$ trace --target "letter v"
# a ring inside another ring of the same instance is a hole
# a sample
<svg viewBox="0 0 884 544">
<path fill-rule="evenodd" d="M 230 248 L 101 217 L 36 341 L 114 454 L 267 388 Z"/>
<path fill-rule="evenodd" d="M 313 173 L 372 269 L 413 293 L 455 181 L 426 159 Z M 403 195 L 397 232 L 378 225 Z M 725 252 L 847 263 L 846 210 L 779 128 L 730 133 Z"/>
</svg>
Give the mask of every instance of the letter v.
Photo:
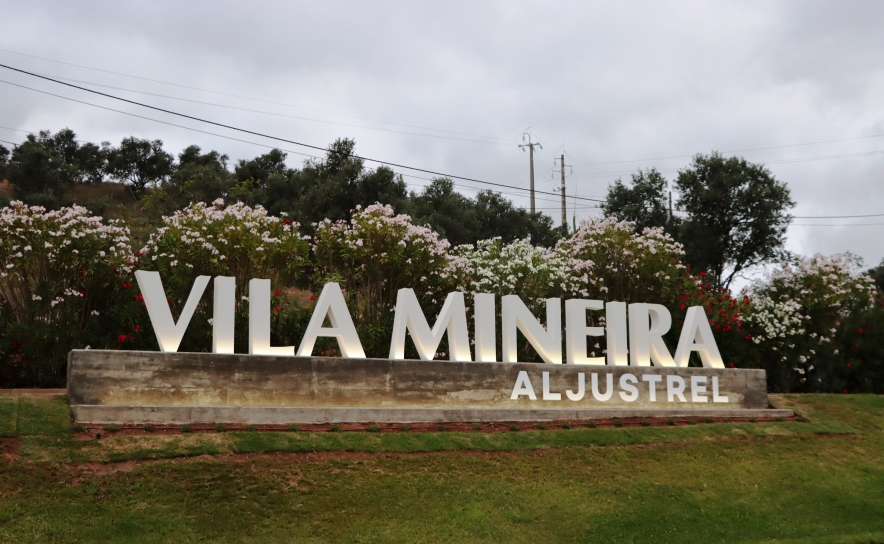
<svg viewBox="0 0 884 544">
<path fill-rule="evenodd" d="M 159 272 L 137 270 L 135 276 L 139 287 L 141 291 L 161 352 L 176 352 L 198 304 L 210 280 L 210 276 L 197 276 L 177 324 L 175 322 L 170 309 L 160 277 Z"/>
</svg>

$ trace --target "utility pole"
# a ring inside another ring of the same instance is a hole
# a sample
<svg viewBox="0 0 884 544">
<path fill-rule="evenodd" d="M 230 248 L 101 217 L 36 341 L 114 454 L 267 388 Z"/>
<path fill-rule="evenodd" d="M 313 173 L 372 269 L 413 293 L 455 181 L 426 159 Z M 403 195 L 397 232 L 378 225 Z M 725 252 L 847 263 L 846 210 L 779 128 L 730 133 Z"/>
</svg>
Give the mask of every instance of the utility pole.
<svg viewBox="0 0 884 544">
<path fill-rule="evenodd" d="M 565 191 L 566 187 L 565 182 L 565 167 L 566 167 L 564 154 L 562 154 L 560 159 L 561 187 L 562 216 L 562 227 L 567 233 L 566 205 L 566 195 Z"/>
<path fill-rule="evenodd" d="M 523 133 L 522 141 L 525 141 L 525 137 L 528 137 L 528 144 L 520 144 L 519 147 L 523 150 L 527 147 L 529 149 L 530 171 L 530 209 L 532 214 L 536 213 L 535 200 L 535 186 L 534 163 L 534 146 L 539 146 L 542 150 L 542 145 L 539 143 L 531 143 L 531 133 Z"/>
</svg>

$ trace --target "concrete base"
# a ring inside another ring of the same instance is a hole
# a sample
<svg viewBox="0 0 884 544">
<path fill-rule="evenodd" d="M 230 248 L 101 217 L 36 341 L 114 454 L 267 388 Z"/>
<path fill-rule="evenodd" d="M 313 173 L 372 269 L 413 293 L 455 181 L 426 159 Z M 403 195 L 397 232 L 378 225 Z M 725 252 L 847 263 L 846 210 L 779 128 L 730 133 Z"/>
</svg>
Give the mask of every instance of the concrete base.
<svg viewBox="0 0 884 544">
<path fill-rule="evenodd" d="M 276 357 L 198 353 L 175 353 L 75 350 L 68 357 L 68 398 L 76 422 L 86 424 L 186 424 L 190 423 L 261 424 L 503 422 L 659 417 L 791 417 L 791 410 L 769 410 L 764 370 L 564 365 L 299 357 Z"/>
<path fill-rule="evenodd" d="M 794 415 L 792 410 L 778 409 L 695 410 L 687 409 L 649 410 L 603 409 L 581 410 L 542 410 L 459 409 L 313 408 L 261 407 L 168 407 L 151 406 L 130 407 L 75 405 L 71 407 L 76 422 L 100 425 L 142 425 L 148 423 L 160 425 L 211 424 L 279 425 L 339 423 L 394 423 L 398 424 L 476 422 L 526 422 L 575 421 L 605 419 L 689 417 L 788 418 Z"/>
</svg>

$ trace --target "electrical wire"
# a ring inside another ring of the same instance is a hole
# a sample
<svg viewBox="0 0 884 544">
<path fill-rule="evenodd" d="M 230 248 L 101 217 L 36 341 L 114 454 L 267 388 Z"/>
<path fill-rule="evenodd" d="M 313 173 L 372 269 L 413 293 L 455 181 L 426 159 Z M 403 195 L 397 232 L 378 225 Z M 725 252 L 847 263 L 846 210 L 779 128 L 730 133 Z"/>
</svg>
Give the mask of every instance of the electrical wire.
<svg viewBox="0 0 884 544">
<path fill-rule="evenodd" d="M 216 126 L 223 128 L 312 149 L 333 153 L 330 149 L 270 135 L 204 119 L 127 99 L 57 80 L 5 65 L 0 63 L 0 67 L 98 95 L 146 108 Z M 530 191 L 530 189 L 443 173 L 362 156 L 351 155 L 355 158 L 388 166 L 408 169 L 415 171 L 477 183 L 526 191 Z M 0 82 L 41 93 L 124 114 L 134 115 L 124 112 L 36 89 L 2 80 Z M 597 199 L 578 197 L 582 200 L 602 202 Z M 135 115 L 141 118 L 156 121 L 150 118 Z M 191 130 L 189 127 L 181 127 Z"/>
<path fill-rule="evenodd" d="M 866 214 L 864 215 L 850 215 L 828 216 L 793 216 L 793 219 L 823 219 L 846 218 L 854 218 L 877 217 L 884 217 L 884 214 Z"/>
<path fill-rule="evenodd" d="M 821 144 L 826 143 L 832 143 L 884 137 L 884 133 L 872 135 L 848 138 L 784 145 L 753 148 L 725 152 L 721 153 L 727 155 L 755 151 L 777 149 Z M 653 158 L 625 160 L 578 164 L 573 166 L 588 166 L 610 164 L 616 164 L 675 159 L 691 158 L 696 155 L 682 155 L 678 156 L 674 156 Z"/>
<path fill-rule="evenodd" d="M 884 225 L 884 223 L 867 223 L 845 224 L 804 224 L 794 223 L 789 226 L 819 227 L 842 227 L 865 226 L 873 226 Z"/>
<path fill-rule="evenodd" d="M 0 49 L 3 52 L 46 61 L 125 77 L 193 90 L 259 102 L 304 110 L 359 119 L 412 128 L 435 131 L 463 136 L 468 136 L 500 141 L 512 144 L 514 140 L 445 130 L 422 126 L 399 123 L 366 117 L 358 116 L 282 103 L 245 96 L 227 93 L 158 80 L 76 64 L 21 53 L 4 49 Z"/>
<path fill-rule="evenodd" d="M 68 81 L 82 84 L 163 98 L 204 105 L 266 115 L 306 121 L 371 130 L 422 137 L 435 138 L 474 143 L 512 146 L 512 142 L 503 142 L 484 140 L 480 140 L 433 134 L 428 134 L 360 125 L 305 117 L 240 107 L 172 96 L 94 83 L 75 79 L 51 76 L 61 81 Z"/>
</svg>

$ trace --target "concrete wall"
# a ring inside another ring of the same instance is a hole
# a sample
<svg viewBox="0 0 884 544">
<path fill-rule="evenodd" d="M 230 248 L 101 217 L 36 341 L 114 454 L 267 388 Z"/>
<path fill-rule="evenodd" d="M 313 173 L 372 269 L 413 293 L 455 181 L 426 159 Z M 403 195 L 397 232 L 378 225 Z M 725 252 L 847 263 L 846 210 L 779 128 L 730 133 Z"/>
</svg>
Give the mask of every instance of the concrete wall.
<svg viewBox="0 0 884 544">
<path fill-rule="evenodd" d="M 174 353 L 77 350 L 70 353 L 68 367 L 68 396 L 77 421 L 88 423 L 188 423 L 209 422 L 274 423 L 460 421 L 502 421 L 684 415 L 732 415 L 769 411 L 764 370 L 551 365 L 524 363 L 462 363 L 438 361 L 280 357 L 194 353 Z M 510 399 L 520 372 L 526 371 L 538 399 Z M 686 402 L 667 399 L 667 376 L 684 378 Z M 605 394 L 607 373 L 613 376 L 614 392 L 608 401 L 597 400 L 591 390 L 591 373 L 598 374 L 600 393 Z M 630 402 L 621 397 L 620 378 L 629 373 L 637 379 L 638 398 Z M 707 402 L 692 401 L 691 378 L 705 381 Z M 580 401 L 569 400 L 565 390 L 578 391 L 578 373 L 585 374 L 585 394 Z M 656 401 L 651 401 L 649 384 L 641 380 L 644 375 L 662 376 L 656 387 Z M 548 372 L 549 392 L 561 394 L 561 400 L 544 400 L 543 373 Z M 717 377 L 720 393 L 728 402 L 712 402 L 712 378 Z"/>
</svg>

